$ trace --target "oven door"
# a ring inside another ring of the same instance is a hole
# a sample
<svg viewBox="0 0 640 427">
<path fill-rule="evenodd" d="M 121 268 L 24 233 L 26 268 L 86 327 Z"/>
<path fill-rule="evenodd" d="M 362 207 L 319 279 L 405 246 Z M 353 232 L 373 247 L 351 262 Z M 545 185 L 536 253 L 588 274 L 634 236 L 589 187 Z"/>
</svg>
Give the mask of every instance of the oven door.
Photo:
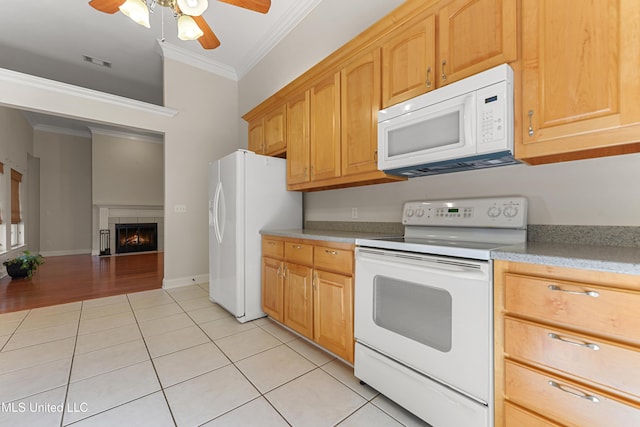
<svg viewBox="0 0 640 427">
<path fill-rule="evenodd" d="M 487 405 L 491 398 L 492 352 L 492 308 L 491 272 L 489 262 L 358 247 L 356 251 L 355 321 L 355 336 L 357 341 L 372 349 L 397 361 L 406 366 Z"/>
</svg>

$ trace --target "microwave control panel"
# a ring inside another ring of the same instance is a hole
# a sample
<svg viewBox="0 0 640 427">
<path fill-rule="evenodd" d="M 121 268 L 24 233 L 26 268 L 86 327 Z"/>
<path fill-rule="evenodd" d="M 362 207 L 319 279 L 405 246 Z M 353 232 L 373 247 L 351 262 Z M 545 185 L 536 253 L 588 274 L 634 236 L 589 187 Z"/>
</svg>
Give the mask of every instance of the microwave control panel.
<svg viewBox="0 0 640 427">
<path fill-rule="evenodd" d="M 527 222 L 527 212 L 528 206 L 526 198 L 518 196 L 510 197 L 464 199 L 425 201 L 413 201 L 404 203 L 403 220 L 403 225 L 428 226 L 475 227 L 487 227 L 526 228 Z"/>
<path fill-rule="evenodd" d="M 502 141 L 506 138 L 508 124 L 506 94 L 504 88 L 505 86 L 501 84 L 496 84 L 478 91 L 477 96 L 477 102 L 479 123 L 478 136 L 480 144 L 489 144 L 498 141 Z"/>
</svg>

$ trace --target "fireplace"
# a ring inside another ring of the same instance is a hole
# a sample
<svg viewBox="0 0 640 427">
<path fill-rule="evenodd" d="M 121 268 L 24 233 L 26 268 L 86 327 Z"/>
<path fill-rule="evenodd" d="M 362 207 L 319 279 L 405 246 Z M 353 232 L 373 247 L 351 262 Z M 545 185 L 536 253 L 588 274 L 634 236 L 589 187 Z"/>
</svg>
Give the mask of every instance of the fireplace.
<svg viewBox="0 0 640 427">
<path fill-rule="evenodd" d="M 155 251 L 158 249 L 157 236 L 157 223 L 132 223 L 128 224 L 115 224 L 115 253 L 129 253 L 151 251 Z"/>
</svg>

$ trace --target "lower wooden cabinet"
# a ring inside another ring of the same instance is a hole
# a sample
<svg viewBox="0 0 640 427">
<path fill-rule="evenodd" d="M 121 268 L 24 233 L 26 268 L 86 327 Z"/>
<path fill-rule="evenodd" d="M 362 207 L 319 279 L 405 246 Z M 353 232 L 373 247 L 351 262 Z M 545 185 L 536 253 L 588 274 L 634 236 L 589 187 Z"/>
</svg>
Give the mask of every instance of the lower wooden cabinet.
<svg viewBox="0 0 640 427">
<path fill-rule="evenodd" d="M 290 328 L 313 340 L 313 295 L 312 282 L 313 268 L 289 263 L 285 263 L 284 274 L 284 310 L 283 323 Z"/>
<path fill-rule="evenodd" d="M 625 426 L 640 425 L 640 374 L 640 321 L 640 276 L 611 273 L 502 261 L 496 261 L 494 265 L 495 323 L 495 378 L 496 426 Z"/>
<path fill-rule="evenodd" d="M 286 238 L 274 236 L 263 236 L 262 279 L 262 299 L 263 311 L 273 319 L 284 324 L 292 330 L 313 341 L 352 364 L 354 359 L 353 310 L 354 281 L 353 276 L 353 245 L 340 243 Z"/>
</svg>

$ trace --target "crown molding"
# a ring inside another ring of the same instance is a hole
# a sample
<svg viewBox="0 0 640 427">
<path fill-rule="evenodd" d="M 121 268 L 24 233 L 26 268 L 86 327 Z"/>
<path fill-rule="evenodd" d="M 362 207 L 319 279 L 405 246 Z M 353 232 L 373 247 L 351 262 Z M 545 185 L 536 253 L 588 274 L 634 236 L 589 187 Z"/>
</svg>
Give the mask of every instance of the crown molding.
<svg viewBox="0 0 640 427">
<path fill-rule="evenodd" d="M 50 91 L 56 93 L 73 96 L 113 105 L 120 107 L 137 110 L 167 117 L 172 117 L 178 114 L 178 110 L 170 108 L 111 94 L 56 81 L 6 69 L 0 67 L 0 82 L 19 85 L 34 89 Z"/>
<path fill-rule="evenodd" d="M 157 47 L 162 57 L 174 60 L 226 78 L 237 81 L 238 77 L 235 69 L 227 65 L 207 58 L 182 48 L 180 48 L 165 41 L 157 40 Z"/>
<path fill-rule="evenodd" d="M 39 131 L 60 134 L 85 138 L 91 138 L 91 132 L 77 129 L 73 129 L 44 124 L 36 124 L 32 126 L 35 131 Z"/>
<path fill-rule="evenodd" d="M 162 144 L 164 142 L 164 138 L 160 136 L 156 137 L 148 135 L 143 135 L 121 131 L 111 129 L 107 129 L 93 126 L 89 126 L 90 131 L 92 135 L 96 134 L 100 135 L 107 136 L 124 139 Z"/>
<path fill-rule="evenodd" d="M 252 49 L 242 62 L 238 66 L 236 71 L 239 78 L 243 77 L 254 67 L 294 28 L 323 0 L 300 0 L 294 3 L 296 4 L 282 16 L 281 19 L 272 26 L 269 34 L 256 48 Z"/>
</svg>

